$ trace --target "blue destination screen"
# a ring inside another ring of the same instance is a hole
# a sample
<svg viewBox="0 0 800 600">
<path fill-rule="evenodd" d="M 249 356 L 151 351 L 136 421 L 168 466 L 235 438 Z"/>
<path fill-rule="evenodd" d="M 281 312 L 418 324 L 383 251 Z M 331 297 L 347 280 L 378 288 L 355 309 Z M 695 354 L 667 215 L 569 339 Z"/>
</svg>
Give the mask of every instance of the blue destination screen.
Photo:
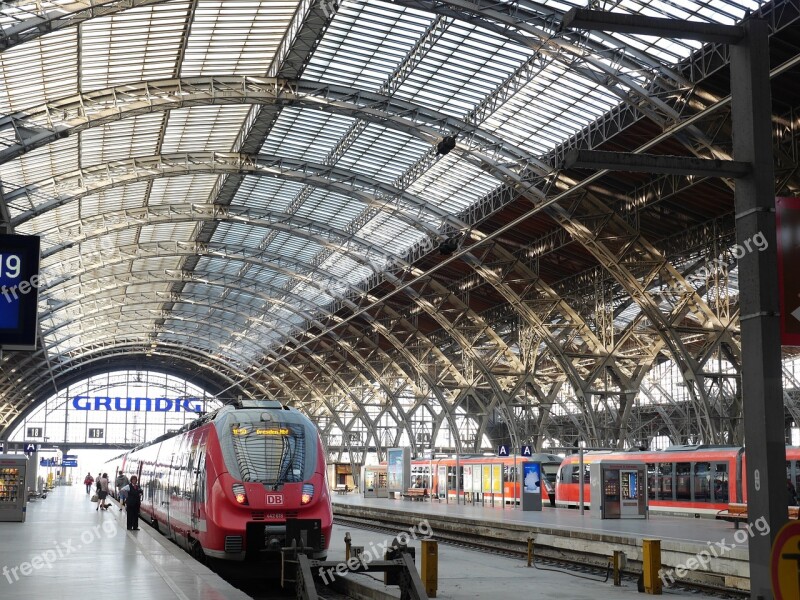
<svg viewBox="0 0 800 600">
<path fill-rule="evenodd" d="M 17 254 L 3 252 L 0 256 L 0 329 L 17 329 L 20 324 L 20 299 L 22 295 L 18 288 L 22 275 L 22 258 Z"/>
</svg>

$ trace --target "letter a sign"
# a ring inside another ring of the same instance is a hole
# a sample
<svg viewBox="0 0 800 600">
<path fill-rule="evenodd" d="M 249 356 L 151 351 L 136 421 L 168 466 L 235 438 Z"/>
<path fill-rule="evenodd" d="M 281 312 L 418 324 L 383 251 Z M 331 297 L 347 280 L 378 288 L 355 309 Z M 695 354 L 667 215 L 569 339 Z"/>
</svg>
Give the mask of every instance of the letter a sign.
<svg viewBox="0 0 800 600">
<path fill-rule="evenodd" d="M 523 445 L 525 446 L 521 446 L 521 456 L 526 456 L 531 458 L 532 454 L 531 446 L 527 445 Z"/>
<path fill-rule="evenodd" d="M 498 456 L 505 457 L 509 456 L 509 447 L 506 445 L 500 445 L 498 448 Z"/>
</svg>

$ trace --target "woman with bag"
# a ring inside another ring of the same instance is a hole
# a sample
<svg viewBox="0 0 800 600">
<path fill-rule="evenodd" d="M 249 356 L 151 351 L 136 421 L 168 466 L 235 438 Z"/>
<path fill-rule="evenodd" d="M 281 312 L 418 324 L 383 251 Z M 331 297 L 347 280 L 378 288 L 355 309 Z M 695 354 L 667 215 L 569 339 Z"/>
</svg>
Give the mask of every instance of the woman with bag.
<svg viewBox="0 0 800 600">
<path fill-rule="evenodd" d="M 138 478 L 134 475 L 130 479 L 126 505 L 127 515 L 127 530 L 139 530 L 138 524 L 139 514 L 142 496 L 142 490 L 138 482 Z"/>
</svg>

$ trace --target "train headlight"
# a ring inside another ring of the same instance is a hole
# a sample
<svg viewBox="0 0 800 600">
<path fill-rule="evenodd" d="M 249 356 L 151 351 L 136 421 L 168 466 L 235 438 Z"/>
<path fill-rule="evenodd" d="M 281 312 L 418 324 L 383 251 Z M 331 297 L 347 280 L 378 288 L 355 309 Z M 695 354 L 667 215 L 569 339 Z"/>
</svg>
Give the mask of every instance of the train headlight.
<svg viewBox="0 0 800 600">
<path fill-rule="evenodd" d="M 314 488 L 313 484 L 307 484 L 309 483 L 303 485 L 301 497 L 301 505 L 305 505 L 310 503 L 312 501 L 314 493 Z"/>
<path fill-rule="evenodd" d="M 237 502 L 242 505 L 248 505 L 248 501 L 244 486 L 241 484 L 233 484 L 232 488 L 234 496 Z"/>
</svg>

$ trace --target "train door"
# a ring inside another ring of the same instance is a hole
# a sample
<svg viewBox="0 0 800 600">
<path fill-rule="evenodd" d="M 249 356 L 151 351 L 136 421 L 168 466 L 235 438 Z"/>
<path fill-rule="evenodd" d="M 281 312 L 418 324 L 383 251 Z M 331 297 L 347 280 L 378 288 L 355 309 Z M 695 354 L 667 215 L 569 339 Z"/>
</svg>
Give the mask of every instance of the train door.
<svg viewBox="0 0 800 600">
<path fill-rule="evenodd" d="M 716 462 L 712 463 L 713 481 L 713 495 L 712 502 L 720 504 L 727 504 L 729 501 L 729 466 L 728 462 Z"/>
<path fill-rule="evenodd" d="M 196 448 L 195 459 L 192 472 L 190 474 L 193 483 L 191 494 L 191 505 L 190 509 L 191 515 L 191 530 L 196 533 L 200 531 L 200 525 L 202 517 L 200 511 L 205 499 L 205 483 L 206 479 L 205 474 L 205 445 L 202 441 Z"/>
</svg>

